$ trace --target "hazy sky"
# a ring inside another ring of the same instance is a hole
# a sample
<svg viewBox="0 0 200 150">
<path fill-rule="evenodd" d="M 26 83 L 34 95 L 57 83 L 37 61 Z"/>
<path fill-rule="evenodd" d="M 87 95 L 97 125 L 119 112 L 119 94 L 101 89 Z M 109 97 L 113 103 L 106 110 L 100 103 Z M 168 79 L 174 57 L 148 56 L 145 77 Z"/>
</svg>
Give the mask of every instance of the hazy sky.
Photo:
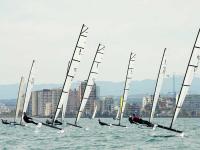
<svg viewBox="0 0 200 150">
<path fill-rule="evenodd" d="M 47 0 L 0 0 L 0 84 L 14 83 L 18 83 L 21 75 L 27 76 L 33 58 L 37 61 L 36 83 L 62 83 L 64 80 L 68 62 L 72 55 L 82 24 L 85 23 L 89 28 L 88 38 L 87 42 L 85 55 L 83 56 L 82 61 L 75 80 L 83 80 L 87 78 L 93 57 L 99 42 L 106 46 L 104 60 L 100 67 L 100 72 L 98 80 L 124 81 L 129 55 L 132 50 L 137 54 L 136 58 L 135 71 L 133 79 L 137 80 L 152 79 L 156 78 L 162 54 L 165 47 L 167 48 L 167 58 L 168 56 L 167 70 L 169 74 L 175 72 L 178 74 L 184 74 L 185 70 L 198 29 L 200 26 L 200 0 L 97 0 Z"/>
</svg>

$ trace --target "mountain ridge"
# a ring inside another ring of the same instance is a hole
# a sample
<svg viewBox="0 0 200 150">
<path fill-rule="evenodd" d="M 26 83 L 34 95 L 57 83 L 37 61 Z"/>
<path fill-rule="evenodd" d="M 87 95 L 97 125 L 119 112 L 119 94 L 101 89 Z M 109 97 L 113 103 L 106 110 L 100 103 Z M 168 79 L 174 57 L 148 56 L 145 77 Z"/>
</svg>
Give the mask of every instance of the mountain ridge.
<svg viewBox="0 0 200 150">
<path fill-rule="evenodd" d="M 138 81 L 139 80 L 134 80 L 132 81 L 130 86 L 129 95 L 141 95 L 139 94 L 146 95 L 152 95 L 155 87 L 155 80 L 147 79 L 144 80 Z M 100 87 L 100 91 L 99 95 L 102 96 L 118 96 L 122 95 L 123 91 L 124 82 L 103 81 L 102 81 L 97 81 L 96 84 Z M 17 97 L 18 88 L 18 84 L 9 84 L 7 85 L 3 84 L 5 85 L 0 85 L 0 99 L 12 99 Z M 173 81 L 172 77 L 170 77 L 164 79 L 163 86 L 161 91 L 161 95 L 162 94 L 172 93 L 173 85 Z M 61 88 L 63 84 L 57 84 L 51 83 L 49 84 L 36 84 L 33 89 L 34 91 L 37 90 L 48 89 Z M 200 94 L 200 90 L 199 85 L 200 87 L 200 78 L 195 77 L 189 92 L 191 94 Z M 175 84 L 175 88 L 177 94 L 179 91 L 183 77 L 179 76 L 181 77 L 176 77 Z M 71 89 L 77 88 L 80 85 L 80 81 L 75 81 L 72 85 Z"/>
</svg>

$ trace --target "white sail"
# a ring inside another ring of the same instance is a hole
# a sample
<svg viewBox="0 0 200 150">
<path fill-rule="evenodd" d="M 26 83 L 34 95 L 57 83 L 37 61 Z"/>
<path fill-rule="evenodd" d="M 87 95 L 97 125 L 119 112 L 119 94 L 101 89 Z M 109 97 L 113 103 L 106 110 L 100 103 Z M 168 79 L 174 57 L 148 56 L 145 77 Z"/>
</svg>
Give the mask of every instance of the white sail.
<svg viewBox="0 0 200 150">
<path fill-rule="evenodd" d="M 119 119 L 120 107 L 118 107 L 117 113 L 115 119 Z"/>
<path fill-rule="evenodd" d="M 56 111 L 53 120 L 53 124 L 57 118 L 59 114 L 61 109 L 62 109 L 62 120 L 64 119 L 67 105 L 68 100 L 69 92 L 72 82 L 73 79 L 76 73 L 81 60 L 81 57 L 84 53 L 84 49 L 88 32 L 88 28 L 87 26 L 83 24 L 78 38 L 72 58 L 69 64 L 67 73 L 64 84 L 63 85 L 62 91 L 59 102 L 58 103 Z"/>
<path fill-rule="evenodd" d="M 197 70 L 199 64 L 200 54 L 200 39 L 198 39 L 199 34 L 200 30 L 199 30 L 197 35 L 195 43 L 193 47 L 192 51 L 188 64 L 183 81 L 182 85 L 178 98 L 176 105 L 174 116 L 173 115 L 172 121 L 170 127 L 172 128 L 173 123 L 174 123 L 177 118 L 180 111 L 182 107 L 183 103 L 188 91 L 193 79 L 195 71 Z"/>
<path fill-rule="evenodd" d="M 93 116 L 92 114 L 92 119 L 94 119 L 97 111 L 97 104 L 94 109 Z"/>
<path fill-rule="evenodd" d="M 166 47 L 165 50 L 164 50 L 160 66 L 159 71 L 157 78 L 155 89 L 153 97 L 153 103 L 150 116 L 150 120 L 148 121 L 152 122 L 154 117 L 156 107 L 158 102 L 160 91 L 162 87 L 163 80 L 165 76 L 166 68 L 166 54 L 165 56 Z"/>
<path fill-rule="evenodd" d="M 29 74 L 29 75 L 26 88 L 25 97 L 23 108 L 21 119 L 22 120 L 23 120 L 24 114 L 25 113 L 26 113 L 28 106 L 31 95 L 32 88 L 34 83 L 34 68 L 35 60 L 33 60 Z"/>
<path fill-rule="evenodd" d="M 76 118 L 75 124 L 77 124 L 77 123 L 81 116 L 83 111 L 84 111 L 85 106 L 90 95 L 90 93 L 95 82 L 95 80 L 98 74 L 99 65 L 102 61 L 104 52 L 105 46 L 104 46 L 100 44 L 99 44 L 93 61 L 90 72 L 88 77 L 86 86 L 83 97 L 81 101 L 80 107 Z"/>
<path fill-rule="evenodd" d="M 119 125 L 120 123 L 120 122 L 123 117 L 124 112 L 127 100 L 129 88 L 132 78 L 134 67 L 135 58 L 136 54 L 135 54 L 132 52 L 131 52 L 129 60 L 129 62 L 127 70 L 126 78 L 124 87 L 124 91 L 122 99 L 122 104 L 119 105 L 121 105 L 120 108 L 120 116 Z"/>
<path fill-rule="evenodd" d="M 24 102 L 25 95 L 24 94 L 25 90 L 24 92 L 25 88 L 25 86 L 24 77 L 21 77 L 21 79 L 19 87 L 18 96 L 16 105 L 16 109 L 14 121 L 16 121 L 16 120 L 18 117 L 20 109 L 21 104 Z"/>
</svg>

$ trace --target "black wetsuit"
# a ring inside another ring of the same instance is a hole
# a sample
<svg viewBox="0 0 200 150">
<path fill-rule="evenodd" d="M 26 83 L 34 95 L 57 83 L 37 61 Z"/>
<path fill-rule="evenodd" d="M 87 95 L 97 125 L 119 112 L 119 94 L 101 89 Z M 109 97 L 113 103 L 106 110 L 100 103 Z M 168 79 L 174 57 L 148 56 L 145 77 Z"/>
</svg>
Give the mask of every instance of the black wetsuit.
<svg viewBox="0 0 200 150">
<path fill-rule="evenodd" d="M 154 125 L 148 121 L 140 119 L 139 118 L 137 122 L 134 122 L 132 118 L 132 117 L 129 117 L 129 122 L 132 123 L 138 124 L 136 123 L 140 124 L 144 124 L 148 126 L 146 127 L 153 127 Z"/>
<path fill-rule="evenodd" d="M 62 125 L 62 122 L 61 122 L 57 120 L 55 120 L 54 124 L 57 125 Z M 46 120 L 47 125 L 48 124 L 52 124 L 52 121 L 48 120 Z"/>
<path fill-rule="evenodd" d="M 140 124 L 145 124 L 149 127 L 153 127 L 154 125 L 148 121 L 140 119 Z"/>
<path fill-rule="evenodd" d="M 3 120 L 2 118 L 2 123 L 5 124 L 10 124 L 7 120 Z"/>
<path fill-rule="evenodd" d="M 25 113 L 23 118 L 26 123 L 32 123 L 36 125 L 37 125 L 37 123 L 33 121 L 31 117 L 28 117 Z"/>
<path fill-rule="evenodd" d="M 57 120 L 55 120 L 55 124 L 58 125 L 62 125 L 62 122 L 61 122 Z"/>
<path fill-rule="evenodd" d="M 105 126 L 111 126 L 108 124 L 100 121 L 100 119 L 98 120 L 100 125 Z"/>
</svg>

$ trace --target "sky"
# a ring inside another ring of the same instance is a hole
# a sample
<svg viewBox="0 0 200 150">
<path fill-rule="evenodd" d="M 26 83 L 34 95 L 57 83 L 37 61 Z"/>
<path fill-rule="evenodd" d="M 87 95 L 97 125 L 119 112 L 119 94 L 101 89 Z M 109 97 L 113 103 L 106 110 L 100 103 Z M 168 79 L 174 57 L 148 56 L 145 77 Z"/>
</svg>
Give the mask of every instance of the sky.
<svg viewBox="0 0 200 150">
<path fill-rule="evenodd" d="M 7 84 L 18 83 L 22 75 L 27 78 L 32 60 L 36 59 L 36 77 L 35 81 L 37 84 L 48 83 L 63 83 L 66 73 L 68 62 L 71 58 L 81 27 L 83 23 L 89 26 L 87 43 L 85 47 L 85 53 L 82 58 L 75 80 L 81 81 L 86 79 L 96 50 L 99 43 L 105 44 L 105 54 L 103 62 L 100 67 L 98 80 L 103 81 L 111 81 L 115 82 L 124 81 L 130 53 L 132 50 L 136 55 L 135 69 L 133 77 L 133 80 L 156 79 L 157 74 L 163 51 L 166 46 L 167 50 L 166 54 L 167 58 L 167 74 L 175 73 L 180 75 L 184 74 L 188 61 L 200 24 L 200 1 L 196 0 L 127 0 L 72 0 L 17 0 L 0 0 L 0 84 Z"/>
</svg>

